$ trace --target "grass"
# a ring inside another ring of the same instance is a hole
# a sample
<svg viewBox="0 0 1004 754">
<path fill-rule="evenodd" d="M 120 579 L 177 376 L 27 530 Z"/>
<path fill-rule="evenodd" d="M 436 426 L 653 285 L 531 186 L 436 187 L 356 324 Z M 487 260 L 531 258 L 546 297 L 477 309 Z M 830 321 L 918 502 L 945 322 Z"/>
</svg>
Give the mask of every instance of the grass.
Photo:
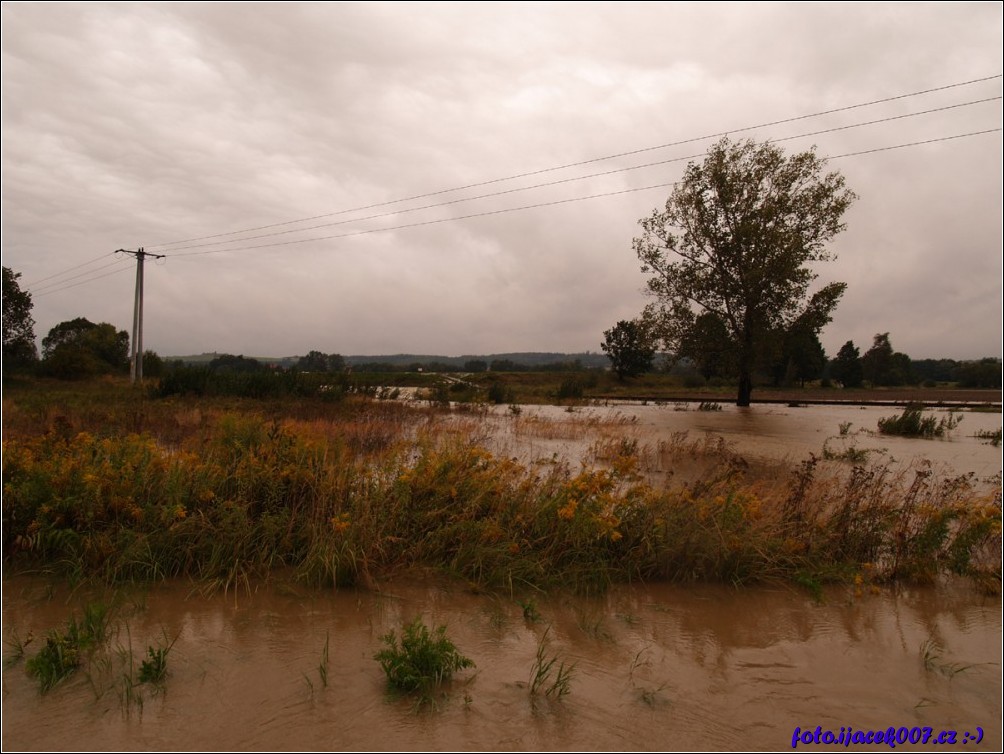
<svg viewBox="0 0 1004 754">
<path fill-rule="evenodd" d="M 978 431 L 973 435 L 978 439 L 984 440 L 994 447 L 1000 447 L 1002 438 L 1002 429 L 999 428 L 993 431 L 985 430 Z"/>
<path fill-rule="evenodd" d="M 319 675 L 323 688 L 328 687 L 329 650 L 330 635 L 326 632 L 325 642 L 322 650 L 321 659 L 318 668 Z"/>
<path fill-rule="evenodd" d="M 547 698 L 561 699 L 571 692 L 571 681 L 574 673 L 575 665 L 568 665 L 556 654 L 549 654 L 548 635 L 551 628 L 547 628 L 539 641 L 534 661 L 531 666 L 528 688 L 531 696 L 542 695 Z"/>
<path fill-rule="evenodd" d="M 476 666 L 474 662 L 460 653 L 451 640 L 447 638 L 445 626 L 438 626 L 431 631 L 417 616 L 412 622 L 403 626 L 400 641 L 393 630 L 380 638 L 387 647 L 374 655 L 384 672 L 391 688 L 400 692 L 428 694 L 431 689 L 452 677 L 453 673 Z"/>
<path fill-rule="evenodd" d="M 956 427 L 961 422 L 963 417 L 960 413 L 950 411 L 947 417 L 943 417 L 939 420 L 936 416 L 924 415 L 921 406 L 908 406 L 901 415 L 879 419 L 878 424 L 879 432 L 883 434 L 910 437 L 939 438 L 944 436 Z"/>
<path fill-rule="evenodd" d="M 101 604 L 95 603 L 86 606 L 80 619 L 73 615 L 70 620 L 65 631 L 52 630 L 45 639 L 45 644 L 37 654 L 26 661 L 26 670 L 30 677 L 38 679 L 40 692 L 44 694 L 73 673 L 83 664 L 85 654 L 105 641 L 108 629 L 108 608 Z"/>
<path fill-rule="evenodd" d="M 957 675 L 974 667 L 974 665 L 964 665 L 957 663 L 948 663 L 944 661 L 942 655 L 943 649 L 935 640 L 929 638 L 921 644 L 920 651 L 921 659 L 925 669 L 929 672 L 936 672 L 950 679 Z"/>
<path fill-rule="evenodd" d="M 811 578 L 824 582 L 871 566 L 874 579 L 930 582 L 945 572 L 969 576 L 990 592 L 999 591 L 1001 579 L 1001 495 L 970 477 L 938 478 L 924 469 L 902 472 L 885 463 L 853 469 L 824 473 L 814 461 L 798 466 L 756 464 L 739 457 L 720 439 L 689 440 L 683 433 L 651 446 L 639 442 L 629 417 L 601 420 L 585 412 L 554 422 L 531 415 L 482 415 L 403 405 L 352 394 L 335 403 L 294 399 L 255 402 L 223 396 L 176 402 L 99 383 L 92 387 L 3 395 L 3 566 L 113 584 L 180 577 L 193 579 L 206 590 L 251 589 L 254 580 L 288 568 L 309 586 L 368 585 L 404 569 L 432 567 L 484 588 L 515 592 L 562 585 L 583 593 L 601 591 L 611 583 L 636 580 L 713 581 L 736 584 Z M 520 462 L 508 448 L 488 450 L 500 422 L 515 442 L 570 441 L 589 449 L 582 464 Z"/>
</svg>

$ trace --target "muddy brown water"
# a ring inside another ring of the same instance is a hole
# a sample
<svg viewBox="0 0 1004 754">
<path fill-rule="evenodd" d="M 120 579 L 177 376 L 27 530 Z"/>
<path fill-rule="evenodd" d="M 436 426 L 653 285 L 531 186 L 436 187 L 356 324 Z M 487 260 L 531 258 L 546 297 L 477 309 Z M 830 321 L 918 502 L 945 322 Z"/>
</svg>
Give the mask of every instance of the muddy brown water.
<svg viewBox="0 0 1004 754">
<path fill-rule="evenodd" d="M 528 621 L 516 599 L 471 593 L 458 584 L 385 583 L 381 592 L 315 592 L 275 586 L 252 594 L 200 596 L 178 582 L 119 596 L 109 643 L 84 669 L 42 697 L 19 661 L 3 673 L 3 750 L 153 750 L 166 749 L 299 750 L 500 749 L 788 750 L 796 726 L 808 730 L 911 728 L 985 732 L 979 750 L 1001 749 L 1001 614 L 999 601 L 983 599 L 965 589 L 828 590 L 821 603 L 796 590 L 652 584 L 621 586 L 596 599 L 555 595 L 536 598 L 537 621 Z M 477 663 L 477 669 L 462 672 L 433 699 L 435 706 L 416 710 L 414 700 L 391 696 L 373 654 L 382 648 L 381 635 L 420 614 L 428 624 L 444 625 L 460 650 Z M 4 582 L 4 638 L 57 627 L 83 598 L 20 576 Z M 160 691 L 144 683 L 128 698 L 121 683 L 130 655 L 138 666 L 147 646 L 163 642 L 177 636 L 168 658 L 169 676 Z M 568 694 L 559 700 L 529 693 L 530 673 L 541 641 L 547 656 L 574 666 Z M 327 642 L 327 686 L 320 676 Z"/>
<path fill-rule="evenodd" d="M 249 592 L 203 595 L 187 583 L 173 582 L 99 597 L 113 606 L 110 640 L 78 672 L 43 696 L 15 656 L 15 644 L 33 635 L 25 655 L 34 656 L 48 631 L 61 627 L 95 596 L 37 579 L 5 575 L 3 583 L 2 741 L 4 750 L 743 750 L 790 750 L 794 731 L 904 729 L 905 736 L 956 730 L 958 747 L 988 751 L 1002 749 L 1001 600 L 978 595 L 968 584 L 955 582 L 929 588 L 829 588 L 820 602 L 796 588 L 729 588 L 712 585 L 623 584 L 596 598 L 553 594 L 532 596 L 539 619 L 529 621 L 515 596 L 478 594 L 454 582 L 408 580 L 381 584 L 379 591 L 311 591 L 277 578 Z M 744 411 L 726 405 L 721 412 L 677 411 L 672 405 L 580 409 L 573 417 L 595 416 L 645 443 L 678 431 L 721 434 L 742 453 L 802 460 L 847 421 L 857 445 L 881 448 L 904 463 L 929 462 L 957 472 L 991 476 L 1001 471 L 1001 452 L 970 437 L 978 429 L 999 429 L 1001 415 L 968 413 L 949 441 L 908 440 L 872 435 L 879 417 L 892 414 L 889 408 L 760 406 Z M 420 710 L 413 699 L 391 696 L 374 654 L 383 647 L 380 636 L 417 616 L 448 629 L 448 635 L 478 668 L 461 672 Z M 525 424 L 503 433 L 502 449 L 530 446 L 530 456 L 579 455 L 590 438 L 534 431 Z M 545 656 L 574 667 L 567 695 L 559 699 L 529 690 L 533 663 L 542 644 Z M 174 640 L 163 687 L 132 683 L 148 648 Z M 564 410 L 543 408 L 524 412 L 561 420 Z M 982 742 L 961 741 L 982 728 Z M 895 749 L 931 749 L 907 743 Z M 500 410 L 494 422 L 510 421 Z"/>
<path fill-rule="evenodd" d="M 999 474 L 1002 469 L 1002 450 L 975 436 L 982 432 L 992 432 L 1002 429 L 1002 415 L 998 412 L 961 411 L 953 414 L 962 421 L 942 438 L 928 439 L 883 435 L 878 432 L 878 420 L 902 414 L 902 409 L 877 406 L 835 405 L 788 406 L 760 404 L 745 408 L 723 403 L 719 411 L 698 411 L 693 404 L 612 404 L 608 406 L 577 408 L 570 415 L 566 408 L 541 406 L 525 410 L 525 416 L 537 415 L 554 420 L 569 416 L 585 421 L 591 416 L 608 423 L 619 423 L 626 431 L 634 431 L 641 442 L 654 442 L 678 432 L 686 432 L 692 439 L 708 436 L 722 437 L 738 454 L 788 460 L 796 464 L 813 454 L 821 458 L 825 442 L 835 454 L 851 447 L 869 451 L 869 462 L 891 462 L 906 465 L 927 462 L 939 473 L 950 474 L 972 473 L 982 479 Z M 951 413 L 944 409 L 929 409 L 924 414 L 946 419 Z M 561 449 L 560 442 L 543 448 L 546 453 Z M 846 434 L 841 435 L 841 426 L 846 427 Z"/>
</svg>

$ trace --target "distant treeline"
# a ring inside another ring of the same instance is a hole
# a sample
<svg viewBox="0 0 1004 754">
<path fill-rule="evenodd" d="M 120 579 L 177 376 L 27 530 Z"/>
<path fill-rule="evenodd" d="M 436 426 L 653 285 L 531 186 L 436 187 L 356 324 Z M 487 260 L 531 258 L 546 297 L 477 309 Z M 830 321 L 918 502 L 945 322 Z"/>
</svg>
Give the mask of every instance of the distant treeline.
<svg viewBox="0 0 1004 754">
<path fill-rule="evenodd" d="M 257 358 L 226 354 L 205 354 L 200 357 L 184 357 L 167 361 L 168 370 L 182 366 L 201 366 L 215 373 L 243 373 L 263 371 L 294 371 L 316 373 L 356 372 L 390 374 L 394 373 L 513 372 L 573 372 L 608 369 L 610 365 L 607 355 L 595 353 L 564 354 L 560 353 L 516 353 L 474 357 L 466 356 L 454 357 L 401 354 L 381 356 L 343 356 L 312 351 L 306 356 L 277 359 Z M 969 361 L 946 359 L 929 359 L 911 360 L 904 355 L 894 354 L 889 369 L 870 369 L 866 353 L 862 375 L 872 385 L 918 385 L 938 383 L 952 383 L 965 388 L 998 388 L 1002 386 L 1002 362 L 992 357 Z M 660 370 L 685 378 L 699 376 L 699 365 L 686 358 L 671 362 L 662 357 Z M 840 358 L 829 361 L 817 377 L 828 379 L 837 372 L 831 368 Z M 727 382 L 727 377 L 723 375 L 713 382 Z M 763 374 L 762 379 L 768 383 L 769 375 Z"/>
<path fill-rule="evenodd" d="M 369 372 L 475 372 L 498 371 L 509 372 L 532 371 L 577 371 L 608 368 L 610 363 L 606 355 L 601 353 L 580 353 L 526 352 L 452 357 L 437 355 L 401 354 L 371 356 L 367 355 L 344 356 L 311 351 L 308 355 L 278 358 L 234 356 L 229 354 L 210 353 L 193 356 L 174 357 L 170 359 L 171 364 L 200 365 L 218 371 L 252 371 L 258 369 L 297 369 L 301 371 L 340 371 L 347 367 L 354 371 Z"/>
<path fill-rule="evenodd" d="M 964 388 L 1000 388 L 1002 384 L 1002 365 L 1000 360 L 989 357 L 976 361 L 957 361 L 950 359 L 928 359 L 911 361 L 912 376 L 917 384 L 929 382 L 950 382 Z"/>
</svg>

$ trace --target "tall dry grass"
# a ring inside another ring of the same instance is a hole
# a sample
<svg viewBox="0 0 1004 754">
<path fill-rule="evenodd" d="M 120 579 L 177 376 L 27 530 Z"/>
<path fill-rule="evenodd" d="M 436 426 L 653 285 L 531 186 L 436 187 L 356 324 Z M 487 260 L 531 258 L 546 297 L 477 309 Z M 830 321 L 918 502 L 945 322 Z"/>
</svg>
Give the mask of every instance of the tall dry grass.
<svg viewBox="0 0 1004 754">
<path fill-rule="evenodd" d="M 189 577 L 209 586 L 235 587 L 283 568 L 312 585 L 371 584 L 403 568 L 435 568 L 491 588 L 566 586 L 580 590 L 601 589 L 612 582 L 644 579 L 713 580 L 738 584 L 784 579 L 816 584 L 832 579 L 933 581 L 946 572 L 969 576 L 990 592 L 1001 590 L 1001 485 L 988 490 L 969 477 L 938 478 L 925 467 L 901 472 L 888 465 L 861 466 L 842 476 L 826 473 L 814 458 L 794 469 L 756 466 L 735 455 L 724 443 L 676 436 L 656 446 L 643 446 L 630 434 L 579 424 L 577 439 L 599 430 L 582 462 L 527 463 L 485 449 L 496 418 L 413 408 L 359 399 L 337 407 L 293 403 L 288 406 L 150 401 L 127 405 L 120 416 L 107 404 L 101 421 L 73 406 L 32 414 L 17 405 L 5 430 L 3 461 L 3 546 L 6 565 L 114 581 Z M 546 435 L 547 427 L 512 416 L 527 431 Z M 140 411 L 144 431 L 129 431 Z"/>
</svg>

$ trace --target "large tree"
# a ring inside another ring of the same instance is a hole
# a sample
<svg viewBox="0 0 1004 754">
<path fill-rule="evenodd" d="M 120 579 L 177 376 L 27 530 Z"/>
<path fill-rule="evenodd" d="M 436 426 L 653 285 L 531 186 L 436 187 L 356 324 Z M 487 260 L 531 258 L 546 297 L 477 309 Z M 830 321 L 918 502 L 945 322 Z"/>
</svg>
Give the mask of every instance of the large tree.
<svg viewBox="0 0 1004 754">
<path fill-rule="evenodd" d="M 788 332 L 798 320 L 812 322 L 816 332 L 827 322 L 846 285 L 833 282 L 810 296 L 810 287 L 817 276 L 810 264 L 831 259 L 825 244 L 845 228 L 841 218 L 856 197 L 839 173 L 824 173 L 824 163 L 813 150 L 788 156 L 777 146 L 749 141 L 735 143 L 723 138 L 710 149 L 703 164 L 691 163 L 663 208 L 640 220 L 644 233 L 633 242 L 644 273 L 651 273 L 647 290 L 658 302 L 648 308 L 649 317 L 658 321 L 666 349 L 676 352 L 692 332 L 702 314 L 709 313 L 725 326 L 735 362 L 739 384 L 737 405 L 749 406 L 754 367 L 764 359 L 764 349 L 776 348 L 778 334 Z"/>
<path fill-rule="evenodd" d="M 655 356 L 655 347 L 644 323 L 640 321 L 627 321 L 621 320 L 611 330 L 604 331 L 604 341 L 600 346 L 611 360 L 613 369 L 620 380 L 639 375 L 651 370 Z"/>
<path fill-rule="evenodd" d="M 5 369 L 25 367 L 38 359 L 34 331 L 34 321 L 31 314 L 33 305 L 30 292 L 22 291 L 17 281 L 22 275 L 3 265 L 2 302 L 3 340 L 2 361 Z"/>
<path fill-rule="evenodd" d="M 872 347 L 861 357 L 864 379 L 877 386 L 897 386 L 914 383 L 910 358 L 905 354 L 893 351 L 888 332 L 875 334 Z"/>
<path fill-rule="evenodd" d="M 51 376 L 66 379 L 73 379 L 124 371 L 128 368 L 129 346 L 129 334 L 123 330 L 118 331 L 109 323 L 94 323 L 83 317 L 79 317 L 72 320 L 61 322 L 51 329 L 43 341 L 43 372 Z"/>
<path fill-rule="evenodd" d="M 864 375 L 859 350 L 850 339 L 841 348 L 836 357 L 831 363 L 830 369 L 832 377 L 837 380 L 846 388 L 856 388 L 861 386 Z"/>
</svg>

